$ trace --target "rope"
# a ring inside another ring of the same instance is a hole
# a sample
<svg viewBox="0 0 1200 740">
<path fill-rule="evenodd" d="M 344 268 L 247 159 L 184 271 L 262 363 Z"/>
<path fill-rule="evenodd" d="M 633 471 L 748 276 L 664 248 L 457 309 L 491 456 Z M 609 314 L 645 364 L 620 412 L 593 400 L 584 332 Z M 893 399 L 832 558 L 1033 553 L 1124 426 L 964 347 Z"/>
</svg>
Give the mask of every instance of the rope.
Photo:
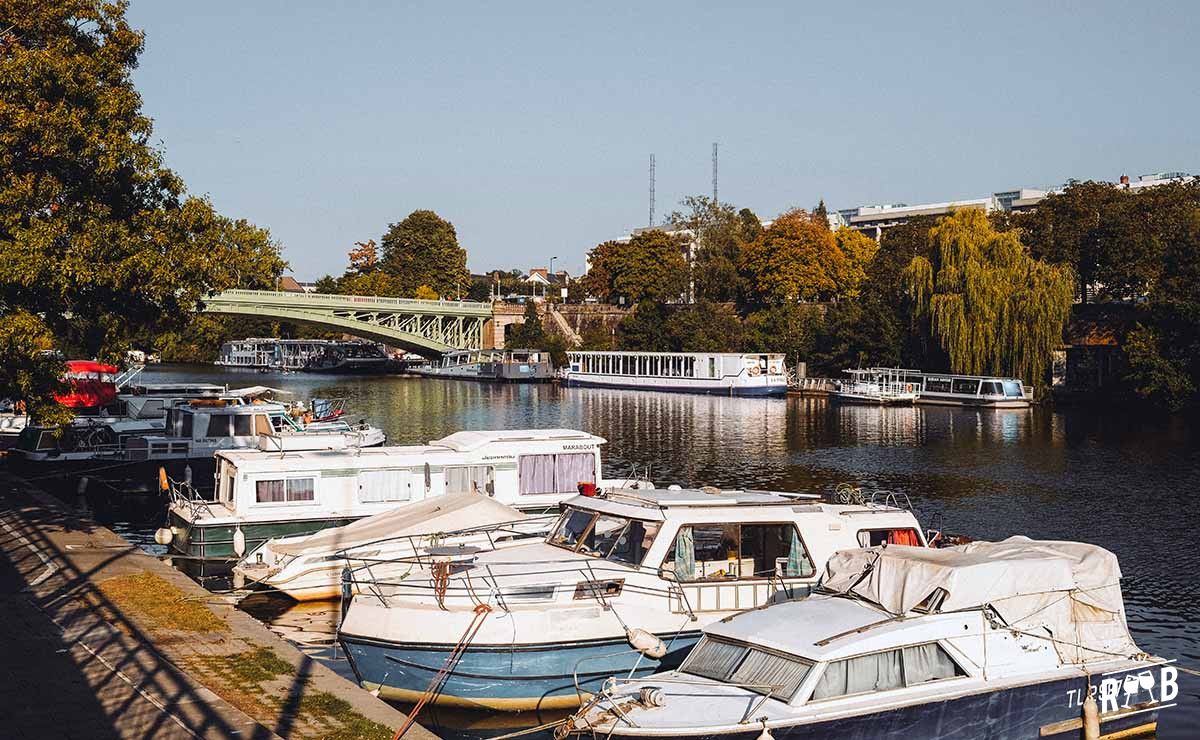
<svg viewBox="0 0 1200 740">
<path fill-rule="evenodd" d="M 530 728 L 509 733 L 491 738 L 490 740 L 505 740 L 551 729 L 555 729 L 567 723 L 569 718 L 550 722 Z"/>
<path fill-rule="evenodd" d="M 451 567 L 449 561 L 435 561 L 432 565 L 431 571 L 432 575 L 434 594 L 438 605 L 441 610 L 447 611 L 444 602 L 448 587 Z"/>
<path fill-rule="evenodd" d="M 392 740 L 399 740 L 411 727 L 422 708 L 439 693 L 441 687 L 452 671 L 470 643 L 476 636 L 488 614 L 493 610 L 485 604 L 481 604 L 475 608 L 472 619 L 464 633 L 448 656 L 442 667 L 433 678 L 426 690 L 410 712 L 406 721 L 394 734 Z"/>
</svg>

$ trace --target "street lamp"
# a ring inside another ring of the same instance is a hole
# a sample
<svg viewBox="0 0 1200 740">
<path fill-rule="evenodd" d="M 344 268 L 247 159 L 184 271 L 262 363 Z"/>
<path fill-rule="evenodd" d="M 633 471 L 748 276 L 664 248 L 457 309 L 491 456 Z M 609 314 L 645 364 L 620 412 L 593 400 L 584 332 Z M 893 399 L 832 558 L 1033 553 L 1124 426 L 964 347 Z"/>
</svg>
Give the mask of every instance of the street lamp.
<svg viewBox="0 0 1200 740">
<path fill-rule="evenodd" d="M 553 275 L 554 275 L 553 266 L 554 262 L 557 258 L 557 256 L 552 256 L 549 261 L 549 269 L 547 279 L 548 284 L 550 283 Z M 543 294 L 544 300 L 546 297 L 546 291 L 544 287 Z"/>
</svg>

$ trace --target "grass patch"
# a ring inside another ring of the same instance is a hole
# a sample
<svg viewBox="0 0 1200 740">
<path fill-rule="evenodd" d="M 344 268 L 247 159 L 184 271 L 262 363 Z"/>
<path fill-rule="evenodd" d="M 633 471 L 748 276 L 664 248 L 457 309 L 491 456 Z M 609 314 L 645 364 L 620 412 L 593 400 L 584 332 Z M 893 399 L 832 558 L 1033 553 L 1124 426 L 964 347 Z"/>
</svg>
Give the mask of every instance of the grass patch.
<svg viewBox="0 0 1200 740">
<path fill-rule="evenodd" d="M 295 670 L 292 665 L 278 656 L 271 648 L 259 647 L 255 649 L 227 656 L 222 659 L 222 667 L 238 679 L 251 683 L 259 684 L 273 679 L 279 676 L 294 674 Z"/>
<path fill-rule="evenodd" d="M 229 628 L 227 624 L 201 603 L 189 600 L 181 590 L 153 573 L 143 572 L 112 578 L 99 583 L 98 588 L 105 597 L 121 610 L 134 613 L 153 629 L 175 630 L 191 632 L 226 632 Z"/>
</svg>

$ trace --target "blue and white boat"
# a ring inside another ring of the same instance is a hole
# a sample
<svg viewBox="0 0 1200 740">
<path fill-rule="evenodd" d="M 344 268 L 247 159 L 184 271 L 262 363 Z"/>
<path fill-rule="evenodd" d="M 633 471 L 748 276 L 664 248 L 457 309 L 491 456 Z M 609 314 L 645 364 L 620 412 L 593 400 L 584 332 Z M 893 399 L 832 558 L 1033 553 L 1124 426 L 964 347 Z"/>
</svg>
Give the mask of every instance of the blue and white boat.
<svg viewBox="0 0 1200 740">
<path fill-rule="evenodd" d="M 798 739 L 838 737 L 854 740 L 948 740 L 952 738 L 1129 738 L 1155 732 L 1158 710 L 1171 706 L 1178 693 L 1177 668 L 1139 651 L 1128 631 L 1120 588 L 1118 560 L 1109 552 L 1094 545 L 1013 538 L 997 543 L 981 542 L 938 550 L 898 546 L 843 552 L 831 559 L 819 593 L 805 600 L 752 611 L 712 624 L 679 669 L 632 681 L 613 679 L 558 734 L 610 738 Z"/>
<path fill-rule="evenodd" d="M 559 521 L 545 540 L 482 552 L 440 552 L 415 564 L 405 578 L 373 579 L 369 564 L 354 572 L 357 582 L 340 629 L 340 640 L 361 685 L 391 700 L 416 701 L 432 688 L 434 704 L 510 711 L 575 707 L 610 675 L 641 676 L 678 665 L 706 626 L 741 611 L 804 596 L 809 592 L 826 560 L 839 550 L 889 541 L 924 545 L 926 541 L 912 512 L 883 504 L 828 504 L 813 495 L 741 491 L 657 489 L 612 491 L 598 496 L 580 496 L 565 502 Z"/>
<path fill-rule="evenodd" d="M 568 386 L 594 387 L 745 396 L 784 396 L 787 392 L 785 357 L 781 354 L 756 353 L 629 352 L 568 352 L 569 364 L 565 381 Z"/>
</svg>

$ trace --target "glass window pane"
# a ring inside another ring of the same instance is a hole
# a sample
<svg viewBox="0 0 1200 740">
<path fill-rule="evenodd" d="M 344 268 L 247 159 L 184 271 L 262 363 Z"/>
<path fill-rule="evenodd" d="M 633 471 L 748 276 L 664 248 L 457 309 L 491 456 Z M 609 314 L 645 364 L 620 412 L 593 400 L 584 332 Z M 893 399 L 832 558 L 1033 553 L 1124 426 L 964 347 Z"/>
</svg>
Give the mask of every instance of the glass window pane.
<svg viewBox="0 0 1200 740">
<path fill-rule="evenodd" d="M 444 469 L 445 485 L 445 492 L 449 494 L 466 493 L 470 491 L 470 472 L 468 467 L 464 466 L 449 466 Z"/>
<path fill-rule="evenodd" d="M 253 427 L 253 419 L 251 415 L 239 414 L 232 417 L 234 424 L 234 436 L 251 436 L 254 434 Z"/>
<path fill-rule="evenodd" d="M 751 648 L 746 657 L 730 677 L 730 682 L 744 685 L 763 694 L 769 690 L 772 696 L 788 700 L 795 694 L 811 666 L 803 661 Z"/>
<path fill-rule="evenodd" d="M 903 648 L 904 673 L 906 684 L 911 686 L 926 682 L 967 675 L 937 642 Z"/>
<path fill-rule="evenodd" d="M 256 502 L 261 503 L 273 503 L 286 501 L 284 482 L 283 480 L 260 480 L 256 482 Z"/>
<path fill-rule="evenodd" d="M 606 556 L 613 548 L 624 533 L 630 521 L 624 518 L 605 515 L 600 515 L 596 520 L 586 538 L 584 546 L 579 550 L 587 554 Z"/>
<path fill-rule="evenodd" d="M 519 494 L 529 494 L 555 493 L 555 455 L 523 455 L 518 457 Z"/>
<path fill-rule="evenodd" d="M 303 479 L 289 479 L 287 482 L 287 499 L 289 502 L 294 501 L 311 501 L 315 500 L 315 492 L 314 479 L 310 478 Z"/>
<path fill-rule="evenodd" d="M 721 681 L 726 680 L 733 671 L 738 662 L 747 651 L 747 647 L 718 641 L 706 636 L 697 645 L 688 656 L 681 667 L 682 672 Z"/>
<path fill-rule="evenodd" d="M 631 520 L 628 530 L 619 538 L 608 556 L 609 560 L 633 564 L 640 564 L 652 545 L 661 526 L 658 522 L 645 522 L 638 520 Z"/>
<path fill-rule="evenodd" d="M 560 519 L 558 525 L 549 539 L 550 544 L 563 545 L 572 547 L 578 543 L 579 538 L 589 526 L 595 514 L 574 509 L 569 509 Z"/>
<path fill-rule="evenodd" d="M 790 524 L 748 524 L 741 527 L 741 548 L 740 557 L 742 578 L 756 577 L 766 578 L 778 575 L 784 577 L 808 577 L 815 574 L 815 568 L 794 525 Z"/>
<path fill-rule="evenodd" d="M 900 650 L 894 650 L 833 662 L 827 665 L 821 678 L 814 690 L 813 699 L 822 699 L 854 694 L 898 688 L 903 686 L 900 665 Z"/>
</svg>

